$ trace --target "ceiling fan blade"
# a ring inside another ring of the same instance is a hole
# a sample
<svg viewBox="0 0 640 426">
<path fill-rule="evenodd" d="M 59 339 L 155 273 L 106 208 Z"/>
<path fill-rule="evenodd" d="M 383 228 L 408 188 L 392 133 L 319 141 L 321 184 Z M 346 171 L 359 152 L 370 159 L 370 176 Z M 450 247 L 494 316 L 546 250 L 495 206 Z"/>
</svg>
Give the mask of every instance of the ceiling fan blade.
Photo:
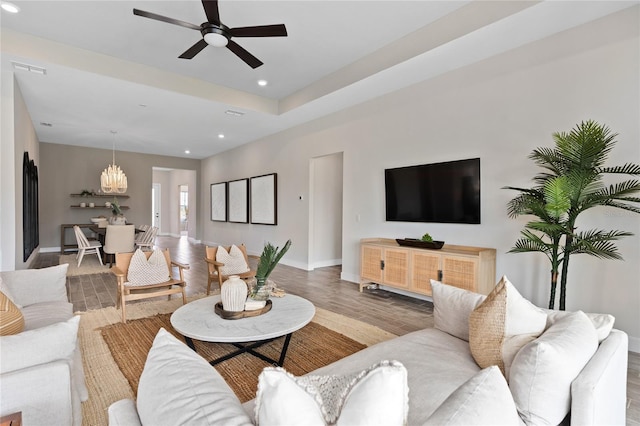
<svg viewBox="0 0 640 426">
<path fill-rule="evenodd" d="M 201 40 L 197 42 L 183 53 L 183 54 L 179 56 L 179 58 L 186 59 L 191 59 L 197 54 L 205 48 L 209 44 L 203 39 L 201 39 Z"/>
<path fill-rule="evenodd" d="M 219 25 L 220 21 L 218 5 L 218 0 L 201 0 L 209 23 L 213 23 Z"/>
<path fill-rule="evenodd" d="M 183 21 L 167 17 L 153 13 L 140 10 L 134 8 L 133 11 L 134 15 L 140 16 L 160 21 L 192 29 L 200 31 L 200 26 Z"/>
<path fill-rule="evenodd" d="M 264 64 L 262 62 L 246 50 L 232 40 L 229 40 L 227 47 L 230 50 L 246 63 L 254 69 Z"/>
<path fill-rule="evenodd" d="M 286 28 L 284 24 L 278 24 L 274 25 L 253 26 L 247 27 L 239 27 L 230 29 L 230 34 L 234 37 L 270 37 L 287 36 L 287 32 Z"/>
</svg>

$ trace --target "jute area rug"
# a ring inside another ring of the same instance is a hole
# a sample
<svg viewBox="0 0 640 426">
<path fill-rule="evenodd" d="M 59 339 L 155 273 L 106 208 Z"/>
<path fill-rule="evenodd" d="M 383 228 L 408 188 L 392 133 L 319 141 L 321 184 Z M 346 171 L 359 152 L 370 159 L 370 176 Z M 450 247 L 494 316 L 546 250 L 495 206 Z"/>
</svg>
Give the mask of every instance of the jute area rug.
<svg viewBox="0 0 640 426">
<path fill-rule="evenodd" d="M 182 305 L 180 298 L 175 300 L 129 304 L 127 308 L 128 322 L 125 326 L 120 321 L 120 311 L 113 307 L 81 313 L 80 329 L 79 333 L 88 390 L 90 399 L 82 404 L 83 425 L 108 425 L 107 409 L 111 403 L 124 398 L 135 398 L 135 391 L 151 343 L 160 326 L 174 333 L 168 320 L 169 314 Z M 365 347 L 396 336 L 369 324 L 321 309 L 316 307 L 316 315 L 309 325 L 293 334 L 284 367 L 294 374 L 303 374 L 327 364 Z M 255 393 L 259 372 L 268 364 L 250 355 L 244 354 L 215 366 L 243 402 L 252 399 Z M 219 356 L 219 351 L 228 352 L 232 346 L 195 342 L 198 353 L 209 359 Z M 277 358 L 282 344 L 282 338 L 258 349 L 269 356 Z"/>
<path fill-rule="evenodd" d="M 67 263 L 69 266 L 67 272 L 67 276 L 76 276 L 101 273 L 109 273 L 109 265 L 101 265 L 96 255 L 94 254 L 85 254 L 80 267 L 77 266 L 76 254 L 70 254 L 68 255 L 60 255 L 59 260 L 59 264 Z"/>
</svg>

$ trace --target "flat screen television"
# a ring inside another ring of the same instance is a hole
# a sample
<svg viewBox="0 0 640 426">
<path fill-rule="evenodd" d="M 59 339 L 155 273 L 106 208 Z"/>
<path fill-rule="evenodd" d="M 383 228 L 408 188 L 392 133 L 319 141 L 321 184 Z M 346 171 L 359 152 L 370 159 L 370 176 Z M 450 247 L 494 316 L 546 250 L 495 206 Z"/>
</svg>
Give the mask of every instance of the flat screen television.
<svg viewBox="0 0 640 426">
<path fill-rule="evenodd" d="M 386 221 L 480 224 L 480 158 L 469 159 L 404 167 L 385 170 L 385 189 Z"/>
</svg>

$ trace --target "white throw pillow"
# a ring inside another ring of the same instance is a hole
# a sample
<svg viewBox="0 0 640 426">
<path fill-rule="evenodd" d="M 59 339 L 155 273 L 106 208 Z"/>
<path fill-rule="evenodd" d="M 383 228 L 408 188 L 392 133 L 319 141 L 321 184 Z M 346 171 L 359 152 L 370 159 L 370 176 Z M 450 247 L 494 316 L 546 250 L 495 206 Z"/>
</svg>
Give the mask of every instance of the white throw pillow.
<svg viewBox="0 0 640 426">
<path fill-rule="evenodd" d="M 266 367 L 260 375 L 255 407 L 256 423 L 261 426 L 290 425 L 364 425 L 372 425 L 389 426 L 406 424 L 408 412 L 408 395 L 407 372 L 404 366 L 396 361 L 382 361 L 366 370 L 346 376 L 317 376 L 311 375 L 296 377 L 279 367 Z"/>
<path fill-rule="evenodd" d="M 236 245 L 232 245 L 228 253 L 223 246 L 218 246 L 216 254 L 216 261 L 225 264 L 220 269 L 221 274 L 225 276 L 240 274 L 247 272 L 250 270 L 243 253 Z"/>
<path fill-rule="evenodd" d="M 559 424 L 570 410 L 571 396 L 570 385 L 594 354 L 598 346 L 596 330 L 591 321 L 582 311 L 569 314 L 558 320 L 537 339 L 523 347 L 516 356 L 512 364 L 509 381 L 512 393 L 522 419 L 528 424 L 536 425 L 545 424 Z"/>
<path fill-rule="evenodd" d="M 28 269 L 12 271 L 4 275 L 1 289 L 20 309 L 27 305 L 43 302 L 49 302 L 53 300 L 68 300 L 66 288 L 66 276 L 69 265 L 65 263 L 60 265 L 37 269 Z"/>
<path fill-rule="evenodd" d="M 506 377 L 509 378 L 509 369 L 515 355 L 522 347 L 536 338 L 543 332 L 546 326 L 547 315 L 543 311 L 521 296 L 517 290 L 504 275 L 492 292 L 487 297 L 469 316 L 470 348 L 473 357 L 482 369 L 496 364 Z"/>
<path fill-rule="evenodd" d="M 127 273 L 127 285 L 134 286 L 157 284 L 165 282 L 169 280 L 169 270 L 164 253 L 160 249 L 155 249 L 148 259 L 145 254 L 141 249 L 137 249 L 133 255 Z"/>
<path fill-rule="evenodd" d="M 455 390 L 433 413 L 425 422 L 425 426 L 456 425 L 464 426 L 469 425 L 516 425 L 522 423 L 506 380 L 497 366 L 491 366 L 479 372 Z"/>
<path fill-rule="evenodd" d="M 431 280 L 432 293 L 434 308 L 434 327 L 449 334 L 469 342 L 469 315 L 477 306 L 485 300 L 486 296 L 459 288 L 445 284 L 439 281 Z"/>
<path fill-rule="evenodd" d="M 141 425 L 240 425 L 245 426 L 252 425 L 251 420 L 242 407 L 241 403 L 222 377 L 210 364 L 163 328 L 158 331 L 148 355 L 139 383 L 136 405 Z"/>
<path fill-rule="evenodd" d="M 64 322 L 56 323 L 51 325 L 31 330 L 24 331 L 18 334 L 0 337 L 0 356 L 3 374 L 35 365 L 44 364 L 57 360 L 65 360 L 73 366 L 74 352 L 76 346 L 80 316 L 75 316 Z"/>
<path fill-rule="evenodd" d="M 11 291 L 8 287 L 4 282 L 2 276 L 0 276 L 0 292 L 1 292 L 19 309 L 23 307 L 17 303 Z"/>
<path fill-rule="evenodd" d="M 609 336 L 610 333 L 613 328 L 615 321 L 615 317 L 609 314 L 585 313 L 585 314 L 592 322 L 597 332 L 599 344 L 600 343 Z M 561 311 L 544 309 L 547 314 L 547 328 L 548 328 L 560 319 L 572 313 L 569 311 Z"/>
</svg>

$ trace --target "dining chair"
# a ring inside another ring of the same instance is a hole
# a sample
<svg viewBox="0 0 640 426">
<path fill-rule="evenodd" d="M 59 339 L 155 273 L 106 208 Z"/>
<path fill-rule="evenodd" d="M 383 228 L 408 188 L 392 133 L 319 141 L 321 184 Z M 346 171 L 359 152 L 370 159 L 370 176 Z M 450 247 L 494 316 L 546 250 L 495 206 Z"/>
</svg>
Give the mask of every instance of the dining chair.
<svg viewBox="0 0 640 426">
<path fill-rule="evenodd" d="M 136 247 L 145 250 L 145 248 L 152 249 L 155 243 L 155 239 L 158 231 L 158 228 L 154 226 L 150 228 L 142 234 L 141 238 L 135 242 Z"/>
<path fill-rule="evenodd" d="M 105 243 L 103 249 L 105 256 L 105 264 L 106 262 L 107 255 L 109 255 L 109 265 L 112 266 L 114 261 L 114 257 L 115 253 L 126 253 L 133 252 L 135 249 L 134 238 L 135 240 L 135 225 L 108 225 L 105 234 Z"/>
<path fill-rule="evenodd" d="M 138 231 L 135 236 L 135 241 L 136 243 L 140 241 L 144 238 L 145 234 L 151 227 L 150 225 L 144 224 L 138 227 L 137 231 Z"/>
<path fill-rule="evenodd" d="M 93 240 L 89 241 L 84 233 L 78 225 L 74 225 L 73 229 L 74 229 L 78 247 L 78 251 L 76 257 L 78 260 L 77 266 L 80 267 L 82 261 L 85 254 L 96 254 L 101 266 L 103 264 L 100 252 L 101 244 L 99 241 Z"/>
</svg>

